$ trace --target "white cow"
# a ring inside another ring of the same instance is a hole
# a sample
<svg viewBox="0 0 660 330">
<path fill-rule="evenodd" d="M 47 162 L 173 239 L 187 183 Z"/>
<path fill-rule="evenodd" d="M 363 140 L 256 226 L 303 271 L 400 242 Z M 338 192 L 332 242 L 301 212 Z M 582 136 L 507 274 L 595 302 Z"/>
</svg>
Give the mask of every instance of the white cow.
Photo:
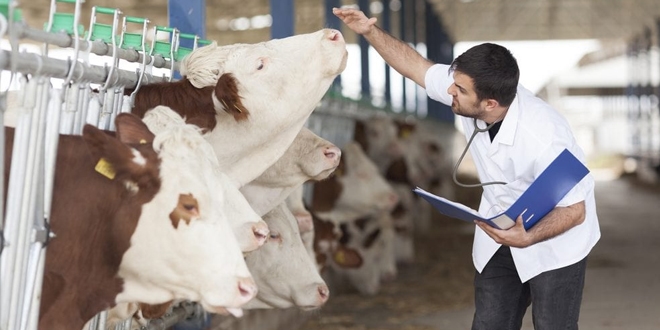
<svg viewBox="0 0 660 330">
<path fill-rule="evenodd" d="M 342 35 L 338 30 L 324 29 L 313 33 L 297 35 L 256 44 L 238 44 L 218 47 L 215 43 L 195 50 L 183 60 L 180 71 L 195 87 L 214 86 L 223 74 L 230 73 L 238 80 L 238 93 L 244 107 L 249 113 L 247 120 L 236 121 L 234 117 L 223 111 L 216 113 L 217 127 L 205 136 L 216 151 L 221 167 L 240 187 L 256 178 L 283 155 L 334 80 L 345 69 L 348 52 Z M 221 110 L 225 107 L 222 101 L 215 98 L 216 108 Z"/>
<path fill-rule="evenodd" d="M 259 292 L 256 298 L 247 303 L 246 308 L 285 308 L 297 306 L 306 310 L 318 308 L 326 302 L 329 296 L 329 289 L 317 271 L 315 263 L 309 257 L 302 241 L 296 220 L 285 203 L 281 203 L 263 217 L 271 230 L 270 237 L 267 243 L 259 249 L 246 255 L 246 263 L 254 276 Z"/>
<path fill-rule="evenodd" d="M 307 181 L 312 180 L 322 180 L 328 177 L 336 168 L 340 164 L 341 150 L 331 143 L 313 133 L 308 128 L 303 128 L 298 134 L 291 145 L 281 157 L 261 175 L 240 189 L 254 210 L 262 216 L 284 201 L 290 193 Z"/>
</svg>

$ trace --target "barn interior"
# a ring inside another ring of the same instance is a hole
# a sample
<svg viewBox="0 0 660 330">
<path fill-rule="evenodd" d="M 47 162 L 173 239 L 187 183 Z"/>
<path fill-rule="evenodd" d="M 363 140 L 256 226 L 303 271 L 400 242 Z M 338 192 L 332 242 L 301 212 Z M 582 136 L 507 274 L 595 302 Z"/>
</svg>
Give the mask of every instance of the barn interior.
<svg viewBox="0 0 660 330">
<path fill-rule="evenodd" d="M 182 33 L 197 34 L 200 40 L 216 41 L 218 45 L 251 44 L 332 28 L 342 31 L 349 54 L 347 66 L 309 118 L 305 127 L 341 148 L 353 139 L 354 122 L 382 115 L 419 126 L 439 140 L 445 156 L 445 173 L 436 192 L 477 210 L 482 190 L 461 187 L 452 182 L 450 170 L 464 149 L 466 140 L 451 108 L 428 98 L 424 90 L 389 67 L 367 43 L 332 15 L 332 7 L 353 6 L 378 19 L 378 25 L 434 62 L 447 63 L 470 47 L 483 42 L 499 43 L 511 49 L 521 68 L 521 82 L 566 117 L 587 157 L 587 165 L 596 179 L 596 198 L 603 237 L 589 258 L 580 327 L 584 329 L 657 329 L 660 321 L 653 293 L 660 290 L 658 255 L 648 252 L 657 250 L 660 231 L 657 219 L 660 179 L 660 2 L 653 0 L 323 0 L 88 0 L 79 2 L 79 22 L 86 27 L 91 20 L 94 7 L 117 8 L 126 16 L 149 18 L 151 26 L 146 41 L 171 39 L 167 31 L 153 32 L 153 26 L 176 27 Z M 298 308 L 246 310 L 243 318 L 207 314 L 194 304 L 185 304 L 162 321 L 150 323 L 140 329 L 192 329 L 421 330 L 470 328 L 474 307 L 472 248 L 474 226 L 431 210 L 431 222 L 414 230 L 414 259 L 398 263 L 396 277 L 382 282 L 376 292 L 365 293 L 344 277 L 331 273 L 324 276 L 332 294 L 322 308 L 307 312 Z M 55 2 L 59 10 L 73 12 L 77 1 L 0 1 L 14 13 L 19 10 L 24 26 L 40 30 L 49 19 Z M 178 77 L 179 62 L 164 56 L 154 68 L 154 77 Z M 22 89 L 12 77 L 10 58 L 2 54 L 2 91 Z M 70 41 L 62 37 L 51 43 L 50 56 L 64 59 L 72 54 L 73 44 L 57 47 Z M 476 171 L 469 155 L 460 167 L 459 180 L 466 182 L 478 182 Z M 42 52 L 44 39 L 22 37 L 19 46 L 31 52 Z M 110 52 L 93 59 L 101 68 L 114 60 Z M 12 51 L 10 36 L 3 36 L 3 50 Z M 305 201 L 313 199 L 311 184 L 305 184 Z M 522 329 L 534 329 L 530 315 L 526 315 Z M 131 329 L 125 323 L 116 329 Z"/>
</svg>

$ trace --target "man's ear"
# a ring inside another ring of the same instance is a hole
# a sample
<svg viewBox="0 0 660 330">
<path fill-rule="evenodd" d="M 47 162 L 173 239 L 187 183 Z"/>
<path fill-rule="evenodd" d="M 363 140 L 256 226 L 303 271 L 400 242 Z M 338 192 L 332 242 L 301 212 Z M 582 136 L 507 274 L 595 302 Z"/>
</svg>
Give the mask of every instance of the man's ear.
<svg viewBox="0 0 660 330">
<path fill-rule="evenodd" d="M 485 104 L 485 110 L 487 111 L 491 111 L 499 107 L 499 103 L 497 100 L 493 99 L 488 99 L 484 100 Z"/>
</svg>

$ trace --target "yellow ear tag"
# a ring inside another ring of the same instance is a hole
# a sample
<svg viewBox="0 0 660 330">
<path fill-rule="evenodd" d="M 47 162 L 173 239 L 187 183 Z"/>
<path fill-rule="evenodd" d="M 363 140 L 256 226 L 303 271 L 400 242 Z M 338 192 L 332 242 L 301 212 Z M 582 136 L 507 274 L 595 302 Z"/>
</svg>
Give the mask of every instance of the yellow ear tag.
<svg viewBox="0 0 660 330">
<path fill-rule="evenodd" d="M 336 263 L 341 265 L 345 264 L 346 260 L 344 252 L 340 250 L 341 251 L 337 251 L 334 255 L 334 259 Z"/>
<path fill-rule="evenodd" d="M 101 158 L 98 162 L 95 167 L 95 170 L 99 173 L 110 179 L 114 179 L 116 173 L 115 172 L 112 166 L 108 161 L 103 158 Z"/>
<path fill-rule="evenodd" d="M 144 139 L 141 139 L 139 142 L 139 144 L 145 144 L 148 142 Z"/>
<path fill-rule="evenodd" d="M 401 138 L 406 139 L 410 136 L 412 132 L 411 131 L 410 129 L 402 129 L 402 131 L 400 133 Z"/>
</svg>

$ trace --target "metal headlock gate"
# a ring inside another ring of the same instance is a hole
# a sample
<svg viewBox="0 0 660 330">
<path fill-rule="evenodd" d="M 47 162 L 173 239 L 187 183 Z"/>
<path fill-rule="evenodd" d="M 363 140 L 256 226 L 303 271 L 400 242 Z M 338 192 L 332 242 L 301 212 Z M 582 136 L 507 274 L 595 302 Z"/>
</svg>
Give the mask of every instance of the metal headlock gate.
<svg viewBox="0 0 660 330">
<path fill-rule="evenodd" d="M 194 35 L 181 33 L 175 28 L 154 26 L 151 44 L 146 41 L 150 21 L 145 18 L 125 16 L 117 9 L 94 6 L 87 32 L 79 21 L 82 0 L 51 0 L 49 20 L 42 30 L 27 26 L 16 1 L 0 0 L 0 36 L 9 42 L 10 50 L 0 50 L 0 69 L 11 74 L 10 83 L 0 85 L 0 122 L 5 126 L 4 118 L 9 107 L 15 117 L 15 135 L 8 192 L 6 198 L 6 211 L 0 207 L 0 234 L 0 330 L 32 330 L 37 328 L 40 297 L 47 244 L 55 235 L 49 231 L 49 214 L 59 133 L 81 135 L 83 125 L 88 123 L 106 130 L 114 130 L 114 119 L 119 112 L 130 112 L 134 93 L 124 97 L 124 88 L 134 88 L 136 92 L 141 85 L 170 80 L 174 71 L 178 69 L 178 61 L 199 45 L 210 43 Z M 181 320 L 203 312 L 197 304 L 184 303 L 160 319 L 151 321 L 144 329 L 166 329 Z M 42 44 L 42 54 L 19 52 L 19 41 L 23 38 Z M 65 60 L 48 57 L 51 45 L 71 50 L 71 56 Z M 90 54 L 111 57 L 111 64 L 102 66 L 90 64 Z M 101 313 L 91 322 L 90 329 L 105 329 L 105 313 Z M 139 65 L 134 72 L 120 69 L 120 60 Z M 171 75 L 158 77 L 151 73 L 153 68 L 168 69 Z M 192 48 L 179 47 L 179 40 L 188 38 L 194 41 Z M 73 13 L 58 10 L 58 5 L 75 6 Z M 96 21 L 102 14 L 111 19 L 109 24 Z M 164 41 L 157 38 L 158 32 L 169 34 L 168 40 Z M 62 79 L 60 88 L 54 88 L 52 79 Z M 9 91 L 11 83 L 19 86 L 18 92 Z M 130 329 L 129 320 L 116 328 Z M 4 134 L 0 134 L 0 146 L 4 147 Z M 142 33 L 134 33 L 135 27 Z"/>
</svg>

